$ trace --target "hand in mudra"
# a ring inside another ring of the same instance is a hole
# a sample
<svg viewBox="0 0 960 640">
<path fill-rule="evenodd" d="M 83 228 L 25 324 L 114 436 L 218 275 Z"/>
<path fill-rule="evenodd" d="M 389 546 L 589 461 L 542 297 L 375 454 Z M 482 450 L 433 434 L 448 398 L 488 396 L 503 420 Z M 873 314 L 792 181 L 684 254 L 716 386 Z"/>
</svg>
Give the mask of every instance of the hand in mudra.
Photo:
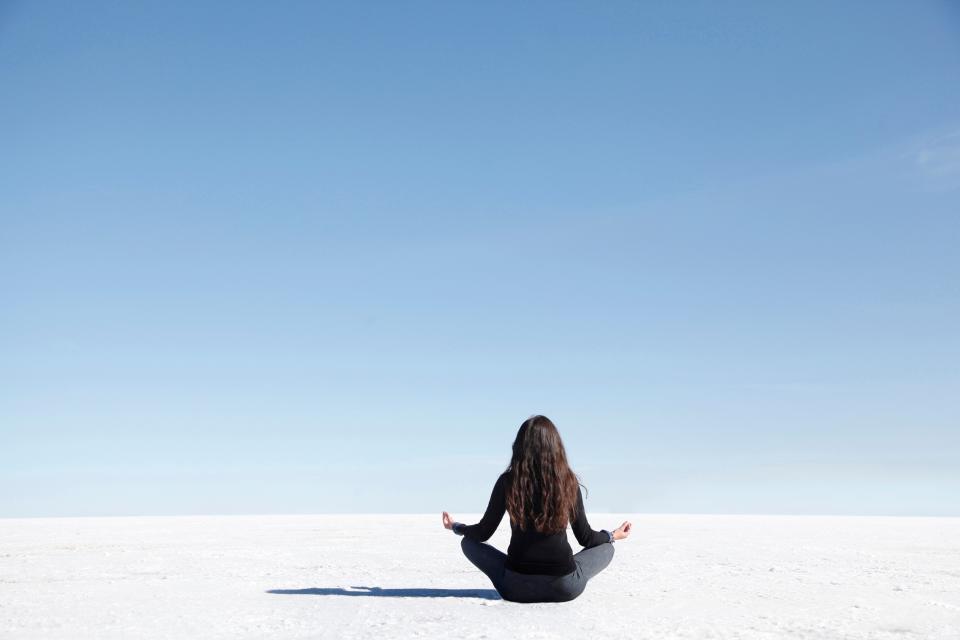
<svg viewBox="0 0 960 640">
<path fill-rule="evenodd" d="M 444 528 L 448 529 L 452 529 L 454 521 L 452 517 L 450 516 L 448 512 L 444 511 L 442 514 L 442 520 Z"/>
<path fill-rule="evenodd" d="M 624 521 L 617 529 L 613 531 L 613 536 L 615 540 L 621 540 L 626 538 L 630 535 L 632 524 L 628 521 Z"/>
</svg>

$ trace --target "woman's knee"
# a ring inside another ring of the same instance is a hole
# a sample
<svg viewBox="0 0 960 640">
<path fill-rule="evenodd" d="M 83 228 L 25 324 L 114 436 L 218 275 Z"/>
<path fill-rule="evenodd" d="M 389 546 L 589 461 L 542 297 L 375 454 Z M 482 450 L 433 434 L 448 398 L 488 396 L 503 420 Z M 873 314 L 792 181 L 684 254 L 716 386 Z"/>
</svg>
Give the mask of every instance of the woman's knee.
<svg viewBox="0 0 960 640">
<path fill-rule="evenodd" d="M 460 545 L 463 553 L 469 558 L 479 557 L 483 555 L 482 543 L 465 536 L 461 540 Z"/>
<path fill-rule="evenodd" d="M 608 542 L 586 550 L 577 556 L 578 565 L 587 579 L 591 578 L 610 565 L 615 552 L 613 544 Z"/>
<path fill-rule="evenodd" d="M 610 564 L 615 554 L 615 544 L 611 543 L 605 543 L 604 555 L 605 562 L 604 563 L 605 566 Z"/>
</svg>

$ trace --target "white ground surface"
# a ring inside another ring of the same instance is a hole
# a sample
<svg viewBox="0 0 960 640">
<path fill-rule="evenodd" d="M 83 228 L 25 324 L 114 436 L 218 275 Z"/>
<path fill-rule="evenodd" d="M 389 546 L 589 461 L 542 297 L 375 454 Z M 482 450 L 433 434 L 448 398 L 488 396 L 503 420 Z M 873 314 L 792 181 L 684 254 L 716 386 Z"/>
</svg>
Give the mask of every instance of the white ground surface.
<svg viewBox="0 0 960 640">
<path fill-rule="evenodd" d="M 591 523 L 597 530 L 631 518 L 635 526 L 630 540 L 618 542 L 613 564 L 591 582 L 579 600 L 558 604 L 517 604 L 499 600 L 484 576 L 461 556 L 457 537 L 441 528 L 439 514 L 422 515 L 97 518 L 0 520 L 0 638 L 374 638 L 412 637 L 485 638 L 960 638 L 960 519 L 820 517 L 617 515 L 590 514 Z M 505 550 L 509 530 L 505 520 L 492 542 Z"/>
</svg>

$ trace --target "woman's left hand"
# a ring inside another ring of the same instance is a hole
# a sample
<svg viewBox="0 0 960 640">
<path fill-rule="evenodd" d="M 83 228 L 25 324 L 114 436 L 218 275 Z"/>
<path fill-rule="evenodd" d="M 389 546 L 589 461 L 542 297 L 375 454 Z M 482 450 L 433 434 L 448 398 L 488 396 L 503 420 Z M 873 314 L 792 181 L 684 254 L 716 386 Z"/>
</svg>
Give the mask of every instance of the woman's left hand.
<svg viewBox="0 0 960 640">
<path fill-rule="evenodd" d="M 452 517 L 450 516 L 448 512 L 444 511 L 442 514 L 442 520 L 444 528 L 448 529 L 448 530 L 452 529 L 454 521 Z"/>
</svg>

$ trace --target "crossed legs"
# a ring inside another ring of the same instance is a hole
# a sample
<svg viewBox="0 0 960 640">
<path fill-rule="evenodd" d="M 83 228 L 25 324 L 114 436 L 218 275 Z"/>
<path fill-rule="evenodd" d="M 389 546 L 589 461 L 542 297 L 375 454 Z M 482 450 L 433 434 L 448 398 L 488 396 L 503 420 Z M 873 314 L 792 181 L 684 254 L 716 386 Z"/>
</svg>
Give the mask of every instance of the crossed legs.
<svg viewBox="0 0 960 640">
<path fill-rule="evenodd" d="M 574 573 L 559 579 L 553 576 L 525 576 L 524 580 L 548 579 L 542 586 L 544 591 L 551 591 L 550 597 L 556 597 L 551 592 L 558 589 L 566 592 L 564 597 L 569 600 L 581 593 L 588 580 L 595 576 L 609 565 L 614 555 L 614 546 L 609 542 L 582 550 L 573 556 L 578 569 Z M 511 573 L 511 584 L 505 584 L 505 566 L 507 555 L 490 545 L 466 537 L 462 537 L 461 547 L 467 559 L 489 578 L 495 589 L 503 595 L 505 587 L 509 593 L 517 590 L 516 575 Z"/>
</svg>

